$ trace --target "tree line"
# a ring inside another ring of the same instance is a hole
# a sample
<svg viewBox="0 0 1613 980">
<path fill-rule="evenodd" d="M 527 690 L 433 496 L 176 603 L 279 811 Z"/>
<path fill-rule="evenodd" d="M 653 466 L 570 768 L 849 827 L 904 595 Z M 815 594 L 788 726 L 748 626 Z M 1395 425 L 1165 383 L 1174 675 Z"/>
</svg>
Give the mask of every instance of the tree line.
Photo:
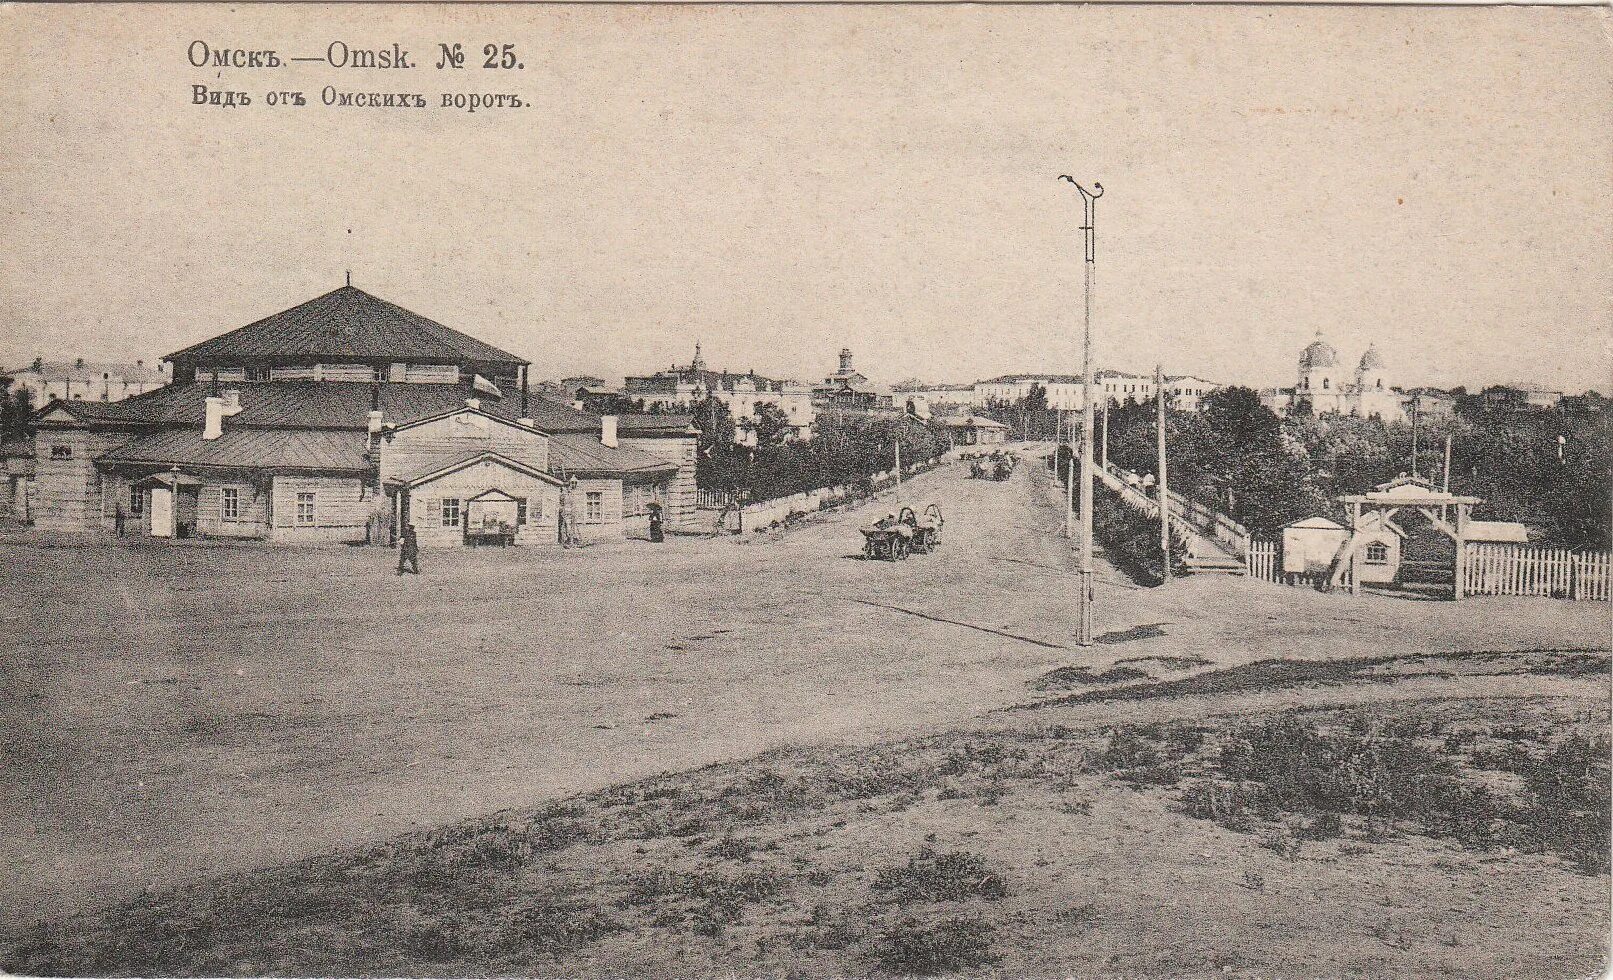
<svg viewBox="0 0 1613 980">
<path fill-rule="evenodd" d="M 758 404 L 748 425 L 756 437 L 754 447 L 735 443 L 735 422 L 726 404 L 709 396 L 693 407 L 693 425 L 698 428 L 697 484 L 703 489 L 741 492 L 749 500 L 769 499 L 828 487 L 868 485 L 873 475 L 895 467 L 898 444 L 903 466 L 934 459 L 950 448 L 946 437 L 919 418 L 903 413 L 820 412 L 814 421 L 811 440 L 788 439 L 791 425 L 778 406 Z"/>
<path fill-rule="evenodd" d="M 1249 388 L 1231 387 L 1206 396 L 1201 413 L 1168 411 L 1166 425 L 1170 486 L 1175 491 L 1210 504 L 1256 532 L 1271 533 L 1292 520 L 1318 514 L 1340 520 L 1348 517 L 1339 495 L 1363 492 L 1402 475 L 1417 474 L 1442 487 L 1445 481 L 1445 442 L 1450 437 L 1450 491 L 1485 499 L 1475 517 L 1525 523 L 1548 545 L 1606 549 L 1610 540 L 1610 502 L 1613 492 L 1609 416 L 1605 408 L 1582 414 L 1560 411 L 1486 412 L 1478 402 L 1461 403 L 1453 414 L 1420 419 L 1415 431 L 1411 422 L 1337 415 L 1277 417 Z M 1142 474 L 1156 472 L 1156 410 L 1153 406 L 1127 404 L 1109 411 L 1109 461 Z"/>
</svg>

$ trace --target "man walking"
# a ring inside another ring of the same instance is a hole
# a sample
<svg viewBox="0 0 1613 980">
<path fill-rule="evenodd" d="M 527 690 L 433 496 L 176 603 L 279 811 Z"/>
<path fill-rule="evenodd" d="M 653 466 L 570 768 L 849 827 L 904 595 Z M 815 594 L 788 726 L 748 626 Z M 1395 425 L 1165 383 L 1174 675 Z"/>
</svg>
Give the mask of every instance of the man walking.
<svg viewBox="0 0 1613 980">
<path fill-rule="evenodd" d="M 419 575 L 418 552 L 418 544 L 414 525 L 408 524 L 401 537 L 397 573 L 400 577 L 404 573 L 406 563 L 413 574 Z"/>
</svg>

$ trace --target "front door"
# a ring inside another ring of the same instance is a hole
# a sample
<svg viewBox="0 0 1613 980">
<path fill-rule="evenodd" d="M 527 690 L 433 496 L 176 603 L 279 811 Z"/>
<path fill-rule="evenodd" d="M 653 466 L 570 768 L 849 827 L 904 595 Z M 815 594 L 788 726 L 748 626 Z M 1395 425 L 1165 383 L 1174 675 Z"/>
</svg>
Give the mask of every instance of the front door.
<svg viewBox="0 0 1613 980">
<path fill-rule="evenodd" d="M 197 529 L 199 506 L 199 488 L 193 486 L 176 488 L 174 500 L 174 522 L 176 535 L 182 537 L 194 537 Z"/>
<path fill-rule="evenodd" d="M 172 492 L 169 488 L 159 486 L 151 488 L 148 512 L 150 523 L 150 536 L 155 537 L 172 537 L 174 532 L 174 516 Z"/>
</svg>

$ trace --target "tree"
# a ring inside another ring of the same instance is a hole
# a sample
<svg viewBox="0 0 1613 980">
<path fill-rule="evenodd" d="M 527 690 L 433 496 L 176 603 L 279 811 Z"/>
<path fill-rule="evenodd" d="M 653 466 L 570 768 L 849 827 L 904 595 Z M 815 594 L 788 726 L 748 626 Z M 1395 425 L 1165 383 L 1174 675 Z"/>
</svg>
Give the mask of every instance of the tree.
<svg viewBox="0 0 1613 980">
<path fill-rule="evenodd" d="M 770 403 L 756 402 L 749 426 L 755 434 L 758 446 L 778 445 L 785 442 L 793 429 L 787 414 L 780 406 Z"/>
<path fill-rule="evenodd" d="M 0 438 L 25 438 L 29 431 L 29 423 L 35 408 L 31 389 L 13 383 L 10 379 L 4 379 L 6 387 L 0 395 Z"/>
</svg>

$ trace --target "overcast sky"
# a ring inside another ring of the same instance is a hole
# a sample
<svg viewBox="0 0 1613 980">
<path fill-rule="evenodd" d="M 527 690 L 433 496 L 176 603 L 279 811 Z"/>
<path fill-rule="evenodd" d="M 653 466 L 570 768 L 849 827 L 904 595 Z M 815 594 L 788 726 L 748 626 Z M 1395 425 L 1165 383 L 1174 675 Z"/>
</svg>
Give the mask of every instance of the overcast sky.
<svg viewBox="0 0 1613 980">
<path fill-rule="evenodd" d="M 45 355 L 151 359 L 335 288 L 350 268 L 355 285 L 533 360 L 535 377 L 646 372 L 687 360 L 697 337 L 713 366 L 814 380 L 830 372 L 842 345 L 874 379 L 972 380 L 1012 370 L 1078 371 L 1080 197 L 1058 174 L 1101 182 L 1096 320 L 1100 365 L 1254 384 L 1292 384 L 1297 351 L 1321 329 L 1351 365 L 1375 341 L 1398 383 L 1480 384 L 1517 379 L 1607 390 L 1613 319 L 1613 65 L 1607 12 L 1585 8 L 780 7 L 279 7 L 4 7 L 0 133 L 0 364 Z M 347 71 L 305 62 L 274 72 L 191 68 L 185 46 L 193 39 L 316 56 L 334 39 L 380 47 L 396 39 L 428 65 L 409 72 Z M 517 91 L 530 108 L 476 113 L 324 108 L 317 95 L 326 83 L 356 91 Z M 437 41 L 515 43 L 522 72 L 432 70 Z M 195 82 L 252 92 L 249 109 L 191 107 Z M 306 108 L 265 107 L 268 89 L 305 90 Z"/>
</svg>

